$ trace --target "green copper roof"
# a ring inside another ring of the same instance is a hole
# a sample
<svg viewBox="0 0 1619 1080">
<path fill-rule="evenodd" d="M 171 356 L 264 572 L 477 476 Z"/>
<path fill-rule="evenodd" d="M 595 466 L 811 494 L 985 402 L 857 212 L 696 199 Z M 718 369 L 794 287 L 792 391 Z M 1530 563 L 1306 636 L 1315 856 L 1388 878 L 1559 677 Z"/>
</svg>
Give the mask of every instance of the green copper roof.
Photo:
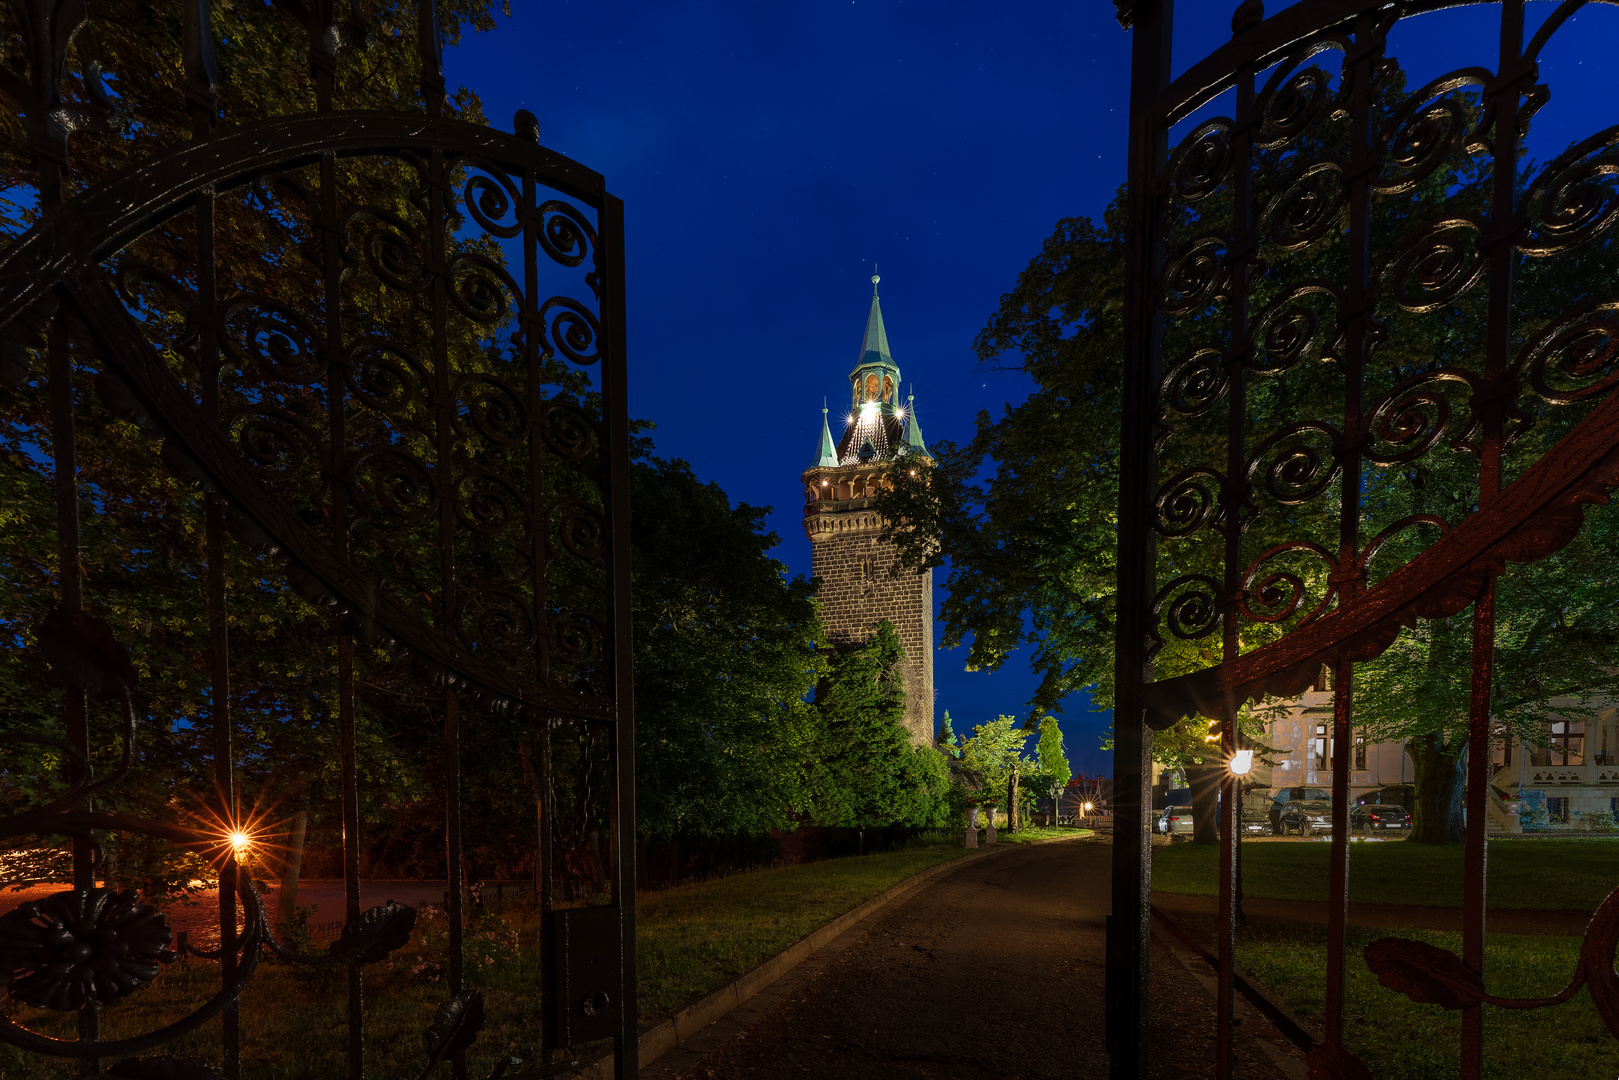
<svg viewBox="0 0 1619 1080">
<path fill-rule="evenodd" d="M 916 452 L 927 455 L 927 449 L 924 442 L 914 404 L 914 394 L 907 399 L 905 437 L 905 444 L 907 452 Z"/>
<path fill-rule="evenodd" d="M 874 364 L 880 364 L 890 367 L 896 367 L 891 354 L 879 302 L 874 285 L 874 290 L 860 356 L 856 368 Z"/>
<path fill-rule="evenodd" d="M 839 464 L 836 444 L 831 435 L 827 417 L 828 409 L 823 406 L 823 429 L 815 459 L 810 467 L 834 467 Z"/>
</svg>

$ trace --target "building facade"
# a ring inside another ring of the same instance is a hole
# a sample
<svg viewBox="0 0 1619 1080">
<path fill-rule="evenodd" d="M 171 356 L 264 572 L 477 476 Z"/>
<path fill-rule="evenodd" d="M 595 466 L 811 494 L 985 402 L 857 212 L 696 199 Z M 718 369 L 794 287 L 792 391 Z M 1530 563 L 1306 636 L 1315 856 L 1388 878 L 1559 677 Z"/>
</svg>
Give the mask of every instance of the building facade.
<svg viewBox="0 0 1619 1080">
<path fill-rule="evenodd" d="M 1553 699 L 1553 715 L 1543 735 L 1530 743 L 1518 738 L 1494 740 L 1487 826 L 1491 833 L 1608 831 L 1619 828 L 1619 709 L 1607 702 L 1587 703 L 1577 710 L 1572 699 Z M 1263 739 L 1274 749 L 1270 765 L 1256 759 L 1243 805 L 1262 813 L 1276 790 L 1292 787 L 1314 787 L 1329 791 L 1332 786 L 1332 691 L 1323 684 L 1292 701 L 1268 725 Z M 1352 803 L 1383 789 L 1414 784 L 1414 772 L 1403 741 L 1372 742 L 1357 732 L 1350 753 L 1350 791 Z M 1163 787 L 1179 786 L 1179 781 L 1155 768 L 1155 780 Z M 1556 715 L 1558 707 L 1571 710 L 1565 717 Z"/>
<path fill-rule="evenodd" d="M 804 528 L 812 544 L 812 574 L 820 580 L 819 596 L 828 637 L 834 646 L 850 646 L 867 640 L 883 620 L 893 623 L 905 651 L 902 674 L 906 695 L 905 726 L 916 744 L 932 744 L 934 732 L 932 573 L 896 569 L 897 551 L 880 539 L 884 523 L 871 506 L 889 469 L 928 460 L 912 396 L 900 400 L 900 370 L 892 359 L 873 275 L 873 294 L 859 356 L 850 376 L 850 402 L 841 437 L 833 440 L 827 408 L 823 408 L 823 429 L 810 466 L 801 475 L 805 496 Z"/>
</svg>

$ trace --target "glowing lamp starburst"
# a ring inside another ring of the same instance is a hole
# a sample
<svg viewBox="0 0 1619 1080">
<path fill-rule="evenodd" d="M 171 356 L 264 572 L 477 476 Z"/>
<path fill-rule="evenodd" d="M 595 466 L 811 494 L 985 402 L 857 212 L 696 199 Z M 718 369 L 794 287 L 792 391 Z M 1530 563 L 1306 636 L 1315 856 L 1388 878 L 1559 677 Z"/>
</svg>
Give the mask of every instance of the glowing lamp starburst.
<svg viewBox="0 0 1619 1080">
<path fill-rule="evenodd" d="M 879 405 L 875 402 L 867 402 L 862 406 L 861 415 L 862 422 L 870 422 L 877 414 Z"/>
<path fill-rule="evenodd" d="M 1251 770 L 1254 756 L 1252 749 L 1243 749 L 1234 751 L 1230 761 L 1230 772 L 1234 775 L 1240 776 L 1248 774 Z"/>
<path fill-rule="evenodd" d="M 228 839 L 235 854 L 240 855 L 244 854 L 252 845 L 252 837 L 246 832 L 239 830 L 233 830 L 228 835 Z"/>
</svg>

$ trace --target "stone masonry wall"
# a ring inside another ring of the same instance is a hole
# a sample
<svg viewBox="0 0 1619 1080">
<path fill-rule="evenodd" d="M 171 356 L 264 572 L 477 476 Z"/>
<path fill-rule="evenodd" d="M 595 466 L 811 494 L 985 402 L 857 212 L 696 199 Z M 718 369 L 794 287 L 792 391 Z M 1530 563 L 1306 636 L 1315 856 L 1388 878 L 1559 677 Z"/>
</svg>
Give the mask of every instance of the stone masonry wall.
<svg viewBox="0 0 1619 1080">
<path fill-rule="evenodd" d="M 866 641 L 885 618 L 894 625 L 906 654 L 902 671 L 906 694 L 905 725 L 915 743 L 927 745 L 934 739 L 932 570 L 916 573 L 903 570 L 897 578 L 888 575 L 897 557 L 892 547 L 880 541 L 881 520 L 870 510 L 820 511 L 806 516 L 806 529 L 812 541 L 812 573 L 822 581 L 819 593 L 828 637 L 835 646 Z"/>
</svg>

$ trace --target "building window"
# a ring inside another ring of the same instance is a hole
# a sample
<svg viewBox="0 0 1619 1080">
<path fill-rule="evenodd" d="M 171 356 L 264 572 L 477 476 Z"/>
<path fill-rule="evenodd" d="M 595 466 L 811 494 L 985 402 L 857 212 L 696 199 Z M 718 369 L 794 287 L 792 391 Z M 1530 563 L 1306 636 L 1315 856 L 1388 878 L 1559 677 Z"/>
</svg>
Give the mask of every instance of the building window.
<svg viewBox="0 0 1619 1080">
<path fill-rule="evenodd" d="M 1326 736 L 1327 732 L 1326 724 L 1317 724 L 1315 730 L 1316 737 L 1311 740 L 1310 748 L 1314 758 L 1316 771 L 1326 770 L 1330 767 L 1329 760 L 1329 741 Z"/>
<path fill-rule="evenodd" d="M 1583 746 L 1584 726 L 1583 722 L 1569 721 L 1556 721 L 1550 724 L 1550 765 L 1582 765 L 1584 761 Z"/>
<path fill-rule="evenodd" d="M 1547 797 L 1546 804 L 1549 820 L 1566 824 L 1569 820 L 1569 799 L 1565 797 Z"/>
<path fill-rule="evenodd" d="M 1512 738 L 1510 733 L 1505 733 L 1492 740 L 1491 760 L 1494 766 L 1503 768 L 1512 765 Z"/>
<path fill-rule="evenodd" d="M 1365 734 L 1359 734 L 1355 736 L 1354 747 L 1354 760 L 1353 769 L 1361 771 L 1367 770 L 1367 746 Z"/>
</svg>

